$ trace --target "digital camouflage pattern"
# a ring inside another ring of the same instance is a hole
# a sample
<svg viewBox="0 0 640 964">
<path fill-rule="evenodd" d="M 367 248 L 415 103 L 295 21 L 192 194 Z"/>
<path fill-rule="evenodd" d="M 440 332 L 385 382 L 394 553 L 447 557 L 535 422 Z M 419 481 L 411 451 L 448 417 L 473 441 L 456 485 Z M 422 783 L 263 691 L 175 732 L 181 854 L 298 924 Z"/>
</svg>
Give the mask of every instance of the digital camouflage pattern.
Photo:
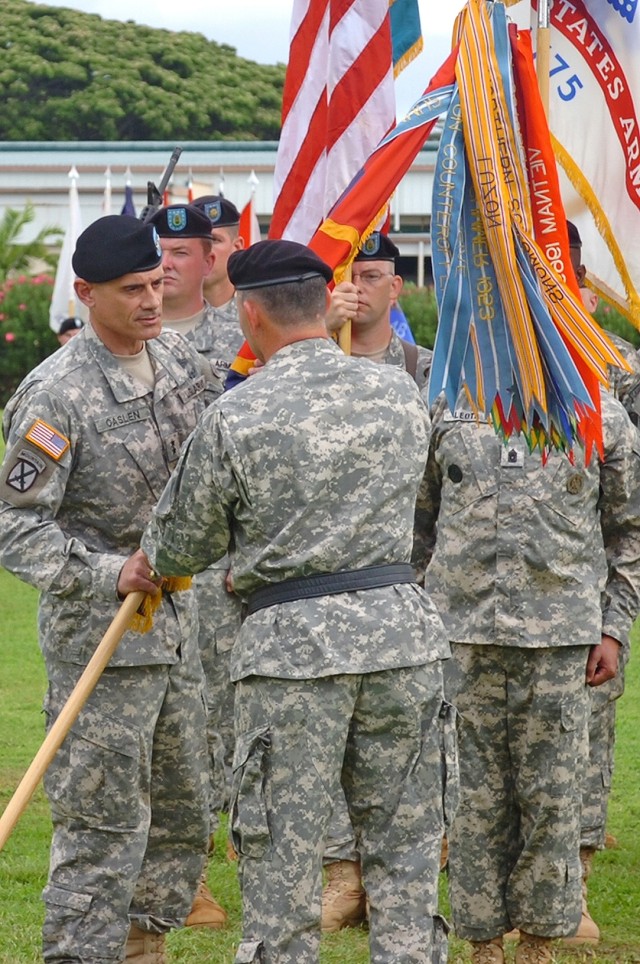
<svg viewBox="0 0 640 964">
<path fill-rule="evenodd" d="M 230 652 L 241 621 L 241 604 L 237 596 L 227 591 L 225 582 L 229 561 L 226 555 L 215 561 L 210 569 L 199 574 L 194 583 L 198 600 L 199 624 L 199 643 L 206 682 L 208 711 L 207 734 L 211 767 L 211 833 L 217 829 L 218 814 L 227 809 L 230 790 L 231 768 L 234 746 L 233 704 L 234 700 L 234 687 L 230 680 Z M 209 365 L 212 385 L 207 401 L 212 401 L 219 396 L 229 367 L 244 339 L 239 323 L 235 296 L 219 310 L 206 303 L 199 321 L 192 330 L 184 333 L 184 337 L 198 353 L 205 365 Z"/>
<path fill-rule="evenodd" d="M 425 586 L 439 606 L 452 646 L 453 657 L 444 686 L 447 697 L 459 710 L 461 803 L 450 833 L 450 883 L 455 931 L 468 939 L 489 940 L 515 927 L 540 936 L 568 935 L 577 927 L 581 913 L 579 837 L 581 775 L 587 753 L 586 732 L 588 696 L 584 677 L 588 652 L 604 632 L 626 643 L 640 597 L 640 497 L 636 435 L 623 409 L 610 395 L 602 395 L 604 460 L 585 466 L 554 453 L 544 465 L 538 453 L 530 454 L 521 438 L 503 444 L 488 423 L 480 424 L 460 400 L 455 413 L 436 403 L 428 465 L 417 503 L 415 562 L 426 568 Z"/>
<path fill-rule="evenodd" d="M 27 377 L 5 410 L 7 449 L 0 475 L 0 561 L 8 569 L 40 590 L 39 634 L 49 682 L 46 710 L 51 725 L 118 609 L 117 580 L 122 565 L 139 546 L 142 530 L 204 405 L 205 383 L 198 358 L 179 335 L 167 332 L 146 345 L 157 380 L 153 392 L 131 378 L 89 326 Z M 90 947 L 93 960 L 122 961 L 129 903 L 144 925 L 148 917 L 159 930 L 181 921 L 190 906 L 204 858 L 208 836 L 206 797 L 208 792 L 202 671 L 197 648 L 197 616 L 193 591 L 165 595 L 148 634 L 125 633 L 109 669 L 74 725 L 72 738 L 50 767 L 46 781 L 55 820 L 44 926 L 45 961 L 82 960 Z M 166 838 L 176 838 L 167 858 Z"/>
<path fill-rule="evenodd" d="M 286 346 L 270 359 L 264 370 L 222 397 L 204 413 L 155 512 L 142 544 L 160 573 L 182 574 L 198 573 L 224 554 L 234 536 L 230 559 L 233 588 L 243 600 L 258 588 L 296 576 L 409 561 L 412 543 L 413 507 L 428 445 L 429 417 L 410 378 L 387 367 L 344 356 L 329 339 L 312 339 Z M 448 655 L 438 615 L 428 596 L 411 583 L 366 591 L 366 607 L 359 592 L 303 601 L 258 611 L 244 622 L 232 653 L 232 680 L 255 674 L 285 678 L 309 678 L 336 673 L 360 673 L 423 663 Z M 280 646 L 278 633 L 295 634 L 297 646 Z M 352 640 L 345 651 L 344 638 Z"/>
<path fill-rule="evenodd" d="M 226 304 L 215 308 L 209 305 L 208 309 L 213 313 L 212 330 L 214 334 L 213 343 L 213 348 L 217 357 L 222 360 L 225 369 L 229 368 L 244 341 L 244 336 L 240 327 L 236 298 L 235 294 Z M 196 345 L 198 352 L 202 349 Z M 207 347 L 203 346 L 206 352 Z"/>
<path fill-rule="evenodd" d="M 236 745 L 231 809 L 234 837 L 240 856 L 246 926 L 236 961 L 296 962 L 317 960 L 320 908 L 320 868 L 325 828 L 338 784 L 345 744 L 348 752 L 343 778 L 376 905 L 371 923 L 372 960 L 427 961 L 441 930 L 431 916 L 443 820 L 442 745 L 440 659 L 448 654 L 439 618 L 428 597 L 415 585 L 407 584 L 288 602 L 254 612 L 244 621 L 232 653 L 232 679 L 241 681 L 236 690 Z M 309 339 L 286 346 L 270 358 L 261 372 L 218 400 L 201 419 L 143 537 L 143 546 L 160 572 L 176 574 L 200 571 L 230 546 L 231 576 L 242 599 L 259 587 L 293 577 L 409 561 L 415 497 L 425 463 L 429 432 L 428 415 L 410 378 L 387 367 L 347 357 L 328 339 Z M 372 788 L 386 793 L 392 768 L 395 791 L 407 793 L 408 806 L 392 794 L 385 813 L 385 834 L 376 822 L 383 814 L 370 806 Z M 394 895 L 385 892 L 389 886 L 373 868 L 394 867 Z M 307 747 L 325 776 L 320 786 Z M 424 757 L 415 758 L 424 733 Z M 265 811 L 272 839 L 265 840 Z M 449 745 L 450 771 L 456 754 Z"/>
<path fill-rule="evenodd" d="M 320 941 L 321 864 L 328 819 L 342 779 L 362 857 L 363 877 L 369 900 L 370 960 L 376 964 L 443 964 L 447 959 L 445 924 L 437 915 L 437 884 L 444 811 L 455 806 L 457 780 L 454 713 L 442 700 L 442 678 L 440 662 L 364 675 L 336 675 L 308 681 L 250 678 L 237 683 L 237 737 L 230 822 L 233 843 L 240 856 L 244 940 L 235 961 L 295 964 L 317 961 Z M 443 800 L 443 769 L 446 774 Z"/>
<path fill-rule="evenodd" d="M 589 697 L 584 681 L 587 652 L 585 646 L 523 649 L 507 646 L 452 644 L 452 674 L 445 679 L 445 695 L 457 708 L 460 781 L 460 802 L 449 833 L 449 893 L 455 934 L 469 940 L 488 940 L 517 928 L 541 936 L 556 937 L 574 933 L 581 918 L 581 867 L 579 858 L 580 786 L 577 764 L 587 753 L 586 730 Z"/>
<path fill-rule="evenodd" d="M 581 848 L 604 849 L 609 796 L 613 779 L 616 724 L 616 701 L 624 694 L 626 651 L 620 650 L 617 676 L 598 687 L 589 688 L 588 694 L 590 707 L 588 726 L 589 754 L 582 776 L 581 821 Z"/>
<path fill-rule="evenodd" d="M 582 818 L 581 847 L 604 849 L 609 795 L 613 776 L 615 739 L 616 701 L 624 692 L 625 663 L 629 653 L 625 651 L 620 654 L 618 677 L 590 691 L 591 711 L 589 721 L 589 757 L 583 773 L 582 788 Z M 631 367 L 629 372 L 614 368 L 610 370 L 611 388 L 615 396 L 621 402 L 637 430 L 640 426 L 640 357 L 637 350 L 629 342 L 607 331 L 607 334 Z"/>
<path fill-rule="evenodd" d="M 358 861 L 359 857 L 356 847 L 343 793 L 340 788 L 335 803 L 328 833 L 324 859 L 327 862 L 342 860 Z M 408 371 L 420 390 L 426 386 L 432 362 L 432 351 L 416 344 L 407 359 L 400 336 L 393 329 L 387 350 L 381 363 L 398 368 L 403 371 L 407 370 L 407 360 L 411 365 L 414 356 L 416 360 L 415 371 Z"/>
<path fill-rule="evenodd" d="M 489 424 L 479 424 L 461 399 L 452 415 L 440 401 L 433 415 L 433 427 L 427 471 L 418 499 L 414 560 L 421 570 L 430 559 L 424 585 L 441 612 L 451 641 L 523 647 L 595 645 L 603 632 L 628 645 L 629 631 L 638 611 L 640 579 L 637 562 L 640 548 L 639 440 L 622 406 L 607 393 L 601 394 L 605 460 L 599 462 L 595 456 L 585 468 L 578 454 L 574 465 L 562 454 L 552 453 L 545 465 L 537 451 L 530 455 L 521 437 L 504 446 Z"/>
<path fill-rule="evenodd" d="M 427 384 L 432 362 L 432 351 L 420 345 L 413 346 L 417 352 L 417 362 L 415 374 L 415 382 L 421 391 Z M 391 339 L 382 363 L 406 370 L 406 358 L 401 339 L 393 329 Z M 414 373 L 412 371 L 408 373 L 413 377 Z"/>
<path fill-rule="evenodd" d="M 53 828 L 49 878 L 43 894 L 46 910 L 43 929 L 44 961 L 78 961 L 122 962 L 130 918 L 143 929 L 160 932 L 182 925 L 191 908 L 194 891 L 202 871 L 209 830 L 207 802 L 209 790 L 206 753 L 202 670 L 192 651 L 180 664 L 106 668 L 45 776 L 44 785 L 50 803 Z M 57 660 L 49 657 L 49 685 L 44 707 L 48 725 L 56 719 L 83 668 Z"/>
</svg>

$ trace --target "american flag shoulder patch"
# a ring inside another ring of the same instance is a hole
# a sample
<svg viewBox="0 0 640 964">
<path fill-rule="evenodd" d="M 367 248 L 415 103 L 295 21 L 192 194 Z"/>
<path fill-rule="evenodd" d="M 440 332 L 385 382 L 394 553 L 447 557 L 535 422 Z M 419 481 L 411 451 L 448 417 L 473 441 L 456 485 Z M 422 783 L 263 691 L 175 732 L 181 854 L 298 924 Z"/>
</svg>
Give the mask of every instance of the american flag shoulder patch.
<svg viewBox="0 0 640 964">
<path fill-rule="evenodd" d="M 26 439 L 57 461 L 59 460 L 69 447 L 70 443 L 68 439 L 41 419 L 37 419 L 25 435 Z"/>
</svg>

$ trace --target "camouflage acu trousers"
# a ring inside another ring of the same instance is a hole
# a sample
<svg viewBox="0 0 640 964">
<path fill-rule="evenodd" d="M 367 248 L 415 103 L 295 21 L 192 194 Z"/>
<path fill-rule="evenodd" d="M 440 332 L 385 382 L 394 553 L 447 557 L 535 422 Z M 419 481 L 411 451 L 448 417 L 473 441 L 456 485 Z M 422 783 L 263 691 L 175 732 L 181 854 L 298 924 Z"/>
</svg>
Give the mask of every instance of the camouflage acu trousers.
<svg viewBox="0 0 640 964">
<path fill-rule="evenodd" d="M 210 828 L 212 833 L 217 829 L 219 813 L 227 810 L 231 786 L 231 769 L 234 747 L 234 685 L 230 679 L 230 653 L 241 622 L 241 604 L 239 598 L 226 590 L 225 580 L 228 566 L 220 568 L 211 568 L 197 575 L 194 581 L 198 603 L 199 635 L 198 639 L 205 678 L 207 705 L 207 739 L 209 750 L 211 786 L 210 809 Z"/>
<path fill-rule="evenodd" d="M 208 778 L 202 669 L 196 657 L 187 664 L 107 668 L 47 772 L 44 785 L 51 807 L 53 834 L 48 882 L 43 893 L 45 905 L 43 940 L 45 962 L 121 963 L 131 917 L 144 928 L 161 932 L 182 924 L 189 911 L 205 859 L 208 839 Z M 49 686 L 44 708 L 50 724 L 55 720 L 83 668 L 48 658 Z"/>
<path fill-rule="evenodd" d="M 455 933 L 468 940 L 488 940 L 516 928 L 541 936 L 557 937 L 574 933 L 581 918 L 580 819 L 580 768 L 585 756 L 588 697 L 585 676 L 588 647 L 528 649 L 478 645 L 452 644 L 454 670 L 445 681 L 446 696 L 457 706 L 460 771 L 460 803 L 449 834 L 449 874 L 451 906 Z"/>
<path fill-rule="evenodd" d="M 239 854 L 243 907 L 243 938 L 235 962 L 263 962 L 267 964 L 311 964 L 319 959 L 322 857 L 331 808 L 342 782 L 362 859 L 364 881 L 370 901 L 370 960 L 376 964 L 431 964 L 446 960 L 445 925 L 436 915 L 438 869 L 445 806 L 454 806 L 457 787 L 455 728 L 451 708 L 443 703 L 441 663 L 363 675 L 340 675 L 305 681 L 252 677 L 236 683 L 236 746 L 230 822 L 233 842 Z"/>
<path fill-rule="evenodd" d="M 615 678 L 597 687 L 589 688 L 590 711 L 588 729 L 589 754 L 582 772 L 582 801 L 581 846 L 587 848 L 604 849 L 608 803 L 613 773 L 615 740 L 616 702 L 624 692 L 625 668 L 627 654 L 621 648 L 618 665 L 618 673 Z"/>
</svg>

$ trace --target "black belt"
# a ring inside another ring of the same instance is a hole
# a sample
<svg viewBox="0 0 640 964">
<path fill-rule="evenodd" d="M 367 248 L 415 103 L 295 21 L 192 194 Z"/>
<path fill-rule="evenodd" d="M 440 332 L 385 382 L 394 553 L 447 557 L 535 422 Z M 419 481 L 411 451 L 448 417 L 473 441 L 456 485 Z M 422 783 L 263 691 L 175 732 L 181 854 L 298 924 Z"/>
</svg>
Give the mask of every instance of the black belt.
<svg viewBox="0 0 640 964">
<path fill-rule="evenodd" d="M 329 573 L 316 574 L 305 577 L 287 579 L 275 584 L 265 586 L 253 592 L 247 601 L 246 616 L 267 607 L 286 602 L 358 590 L 363 590 L 404 583 L 416 583 L 414 568 L 408 563 L 401 563 L 367 567 L 360 569 Z"/>
</svg>

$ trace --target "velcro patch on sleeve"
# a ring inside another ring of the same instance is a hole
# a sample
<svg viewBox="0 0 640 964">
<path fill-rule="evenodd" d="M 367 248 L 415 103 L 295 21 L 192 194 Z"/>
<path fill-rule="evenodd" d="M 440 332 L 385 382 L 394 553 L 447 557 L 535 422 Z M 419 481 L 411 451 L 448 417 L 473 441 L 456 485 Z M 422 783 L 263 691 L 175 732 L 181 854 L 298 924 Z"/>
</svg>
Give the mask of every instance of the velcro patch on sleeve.
<svg viewBox="0 0 640 964">
<path fill-rule="evenodd" d="M 25 438 L 48 455 L 57 461 L 62 457 L 69 447 L 70 443 L 68 439 L 55 429 L 41 419 L 37 419 L 25 435 Z"/>
<path fill-rule="evenodd" d="M 10 504 L 18 507 L 33 505 L 37 500 L 38 495 L 54 472 L 56 467 L 54 463 L 41 457 L 32 445 L 27 448 L 24 444 L 8 454 L 0 471 L 0 498 Z"/>
</svg>

